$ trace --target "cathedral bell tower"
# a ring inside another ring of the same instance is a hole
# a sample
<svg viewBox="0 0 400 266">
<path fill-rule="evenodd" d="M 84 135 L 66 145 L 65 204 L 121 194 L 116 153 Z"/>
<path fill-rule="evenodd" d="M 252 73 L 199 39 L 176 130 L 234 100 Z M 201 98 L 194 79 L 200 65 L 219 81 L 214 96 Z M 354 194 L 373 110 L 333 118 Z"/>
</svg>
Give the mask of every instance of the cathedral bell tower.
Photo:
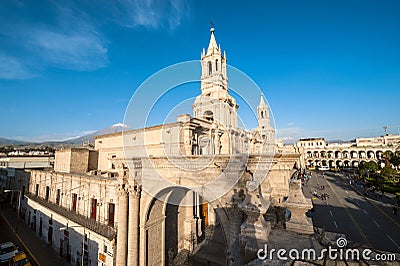
<svg viewBox="0 0 400 266">
<path fill-rule="evenodd" d="M 272 142 L 274 141 L 274 131 L 270 124 L 270 119 L 269 108 L 267 104 L 265 103 L 263 94 L 260 97 L 260 102 L 257 108 L 258 115 L 257 113 L 258 121 L 258 126 L 257 130 L 265 141 Z"/>
<path fill-rule="evenodd" d="M 206 52 L 203 48 L 201 55 L 201 65 L 202 69 L 201 82 L 201 94 L 196 99 L 193 108 L 194 117 L 208 120 L 229 128 L 237 129 L 238 125 L 238 121 L 237 114 L 238 106 L 234 98 L 228 94 L 228 81 L 226 69 L 226 53 L 222 54 L 221 47 L 217 44 L 214 33 L 214 28 L 210 28 L 211 35 L 209 45 Z"/>
</svg>

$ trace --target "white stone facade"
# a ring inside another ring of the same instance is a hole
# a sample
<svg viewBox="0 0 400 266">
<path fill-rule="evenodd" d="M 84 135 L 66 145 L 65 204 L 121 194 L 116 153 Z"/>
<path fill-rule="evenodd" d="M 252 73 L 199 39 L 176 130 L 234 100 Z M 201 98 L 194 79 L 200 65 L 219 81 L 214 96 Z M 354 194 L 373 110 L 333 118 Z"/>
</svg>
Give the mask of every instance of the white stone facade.
<svg viewBox="0 0 400 266">
<path fill-rule="evenodd" d="M 85 242 L 85 255 L 88 265 L 114 265 L 115 239 L 116 232 L 115 228 L 117 221 L 116 217 L 117 213 L 116 205 L 118 200 L 114 186 L 115 179 L 97 176 L 46 171 L 30 170 L 29 190 L 25 195 L 26 200 L 23 204 L 23 213 L 24 219 L 28 224 L 43 240 L 52 245 L 55 250 L 69 262 L 74 264 L 81 260 L 82 248 L 83 241 Z M 83 231 L 87 237 L 83 240 Z"/>
<path fill-rule="evenodd" d="M 400 135 L 388 135 L 386 136 L 371 138 L 357 138 L 355 142 L 333 143 L 327 143 L 324 138 L 318 138 L 300 139 L 295 145 L 301 154 L 300 163 L 302 167 L 313 168 L 323 166 L 327 166 L 332 169 L 349 168 L 357 167 L 362 162 L 373 161 L 378 163 L 382 163 L 382 156 L 385 151 L 389 151 L 394 152 L 399 145 Z"/>
</svg>

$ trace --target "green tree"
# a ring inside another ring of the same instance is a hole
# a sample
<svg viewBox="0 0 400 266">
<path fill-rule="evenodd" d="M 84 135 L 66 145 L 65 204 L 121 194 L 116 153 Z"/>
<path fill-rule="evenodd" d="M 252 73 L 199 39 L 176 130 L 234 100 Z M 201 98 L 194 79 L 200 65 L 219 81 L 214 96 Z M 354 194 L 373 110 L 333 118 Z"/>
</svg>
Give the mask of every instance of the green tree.
<svg viewBox="0 0 400 266">
<path fill-rule="evenodd" d="M 362 163 L 360 166 L 360 169 L 368 174 L 371 173 L 376 173 L 376 172 L 379 168 L 378 164 L 377 163 L 373 161 L 369 161 L 369 162 Z"/>
<path fill-rule="evenodd" d="M 384 160 L 385 164 L 385 166 L 390 166 L 391 164 L 391 162 L 390 162 L 393 156 L 394 155 L 392 151 L 385 151 L 382 155 L 382 159 Z"/>
<path fill-rule="evenodd" d="M 385 166 L 382 170 L 380 174 L 383 178 L 384 180 L 391 179 L 395 177 L 397 173 L 397 171 L 390 166 Z"/>
</svg>

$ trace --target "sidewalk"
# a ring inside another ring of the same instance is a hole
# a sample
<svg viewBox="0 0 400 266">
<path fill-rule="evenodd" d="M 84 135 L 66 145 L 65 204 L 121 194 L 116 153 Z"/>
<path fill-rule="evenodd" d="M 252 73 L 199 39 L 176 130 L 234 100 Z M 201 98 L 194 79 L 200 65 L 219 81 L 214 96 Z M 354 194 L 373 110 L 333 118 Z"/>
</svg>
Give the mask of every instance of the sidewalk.
<svg viewBox="0 0 400 266">
<path fill-rule="evenodd" d="M 383 197 L 381 193 L 382 192 L 369 192 L 367 195 L 365 192 L 365 187 L 362 181 L 356 181 L 352 178 L 352 185 L 353 190 L 357 190 L 358 193 L 368 198 L 377 202 L 380 202 L 384 204 L 391 205 L 397 205 L 397 203 L 396 196 L 392 194 L 388 193 L 384 193 Z"/>
<path fill-rule="evenodd" d="M 23 242 L 24 246 L 28 249 L 35 259 L 40 266 L 68 265 L 64 259 L 60 257 L 56 251 L 53 248 L 43 241 L 38 238 L 35 234 L 21 218 L 18 224 L 18 233 L 19 239 Z M 16 223 L 16 212 L 10 207 L 0 209 L 0 215 L 2 215 L 10 226 L 13 227 Z"/>
</svg>

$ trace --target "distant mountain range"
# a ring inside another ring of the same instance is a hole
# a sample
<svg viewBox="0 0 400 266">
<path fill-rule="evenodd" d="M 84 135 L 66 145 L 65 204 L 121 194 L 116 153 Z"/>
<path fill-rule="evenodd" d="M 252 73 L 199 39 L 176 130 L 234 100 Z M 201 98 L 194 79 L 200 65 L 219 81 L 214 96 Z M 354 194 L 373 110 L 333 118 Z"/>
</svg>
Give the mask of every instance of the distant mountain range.
<svg viewBox="0 0 400 266">
<path fill-rule="evenodd" d="M 95 132 L 87 135 L 60 141 L 51 141 L 37 142 L 19 141 L 0 137 L 0 146 L 10 145 L 27 146 L 56 146 L 54 147 L 61 146 L 75 146 L 81 144 L 94 143 L 94 139 L 96 136 L 122 132 L 126 127 L 123 123 L 119 123 L 113 125 L 109 127 Z"/>
<path fill-rule="evenodd" d="M 0 145 L 20 145 L 28 143 L 28 142 L 14 140 L 0 137 Z"/>
<path fill-rule="evenodd" d="M 55 141 L 35 142 L 31 142 L 14 140 L 0 137 L 0 146 L 10 145 L 25 146 L 48 146 L 55 147 L 64 146 L 62 147 L 69 146 L 75 146 L 90 143 L 94 143 L 94 138 L 97 136 L 115 133 L 122 132 L 127 126 L 121 123 L 118 123 L 106 128 L 87 135 L 74 138 L 67 139 L 62 141 Z M 354 140 L 350 141 L 336 140 L 327 140 L 327 143 L 336 143 L 353 142 Z M 287 144 L 292 144 L 296 142 L 296 140 L 292 140 L 284 142 Z"/>
<path fill-rule="evenodd" d="M 126 129 L 126 126 L 124 124 L 120 123 L 116 124 L 115 124 L 110 127 L 106 128 L 84 136 L 71 139 L 64 141 L 67 144 L 77 144 L 88 143 L 86 142 L 92 143 L 94 142 L 94 138 L 97 136 L 115 133 L 122 132 L 125 127 Z"/>
</svg>

